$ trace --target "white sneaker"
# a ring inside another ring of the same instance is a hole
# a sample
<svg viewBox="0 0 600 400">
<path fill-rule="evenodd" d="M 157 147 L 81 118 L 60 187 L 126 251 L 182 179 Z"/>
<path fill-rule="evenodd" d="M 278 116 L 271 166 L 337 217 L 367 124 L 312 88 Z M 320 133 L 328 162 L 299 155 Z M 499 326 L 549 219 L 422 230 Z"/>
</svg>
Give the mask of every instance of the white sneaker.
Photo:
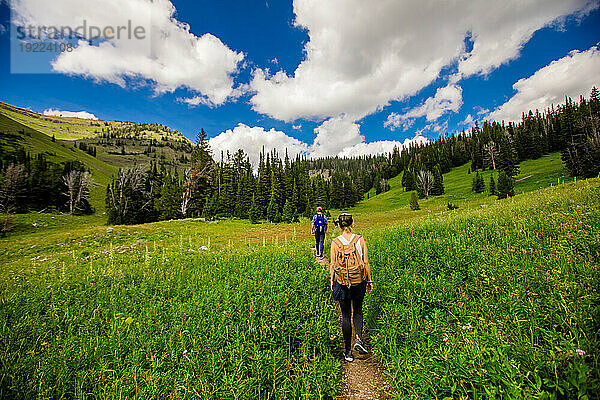
<svg viewBox="0 0 600 400">
<path fill-rule="evenodd" d="M 357 337 L 355 340 L 354 349 L 358 351 L 359 353 L 363 354 L 367 354 L 368 352 L 361 339 Z"/>
<path fill-rule="evenodd" d="M 347 362 L 353 362 L 354 358 L 353 359 L 352 351 L 350 350 L 344 353 L 344 357 Z"/>
</svg>

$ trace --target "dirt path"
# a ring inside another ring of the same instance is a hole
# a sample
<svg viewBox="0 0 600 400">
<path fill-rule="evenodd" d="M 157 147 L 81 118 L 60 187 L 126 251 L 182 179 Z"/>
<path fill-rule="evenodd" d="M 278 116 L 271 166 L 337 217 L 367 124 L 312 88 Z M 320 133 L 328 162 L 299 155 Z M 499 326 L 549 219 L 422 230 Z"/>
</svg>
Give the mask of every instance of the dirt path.
<svg viewBox="0 0 600 400">
<path fill-rule="evenodd" d="M 343 375 L 343 385 L 340 400 L 386 400 L 391 398 L 389 394 L 389 386 L 384 378 L 383 369 L 371 351 L 367 354 L 363 355 L 353 350 L 354 362 L 347 362 L 342 359 Z M 329 262 L 326 256 L 323 259 L 315 258 L 316 262 L 328 272 L 329 266 Z M 370 342 L 368 333 L 365 329 L 362 336 L 368 350 L 371 350 Z M 342 354 L 344 345 L 342 340 L 340 343 L 340 354 Z M 338 313 L 339 321 L 341 321 L 340 308 L 336 307 Z"/>
<path fill-rule="evenodd" d="M 517 180 L 515 180 L 515 183 L 518 183 L 523 181 L 535 175 L 533 174 L 531 175 L 529 175 L 525 177 L 521 178 Z"/>
</svg>

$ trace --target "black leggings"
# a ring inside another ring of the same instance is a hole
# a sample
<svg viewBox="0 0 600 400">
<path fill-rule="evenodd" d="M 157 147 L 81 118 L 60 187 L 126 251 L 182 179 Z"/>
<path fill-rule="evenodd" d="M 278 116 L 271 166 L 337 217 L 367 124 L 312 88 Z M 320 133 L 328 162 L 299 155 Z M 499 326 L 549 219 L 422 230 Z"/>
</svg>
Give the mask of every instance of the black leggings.
<svg viewBox="0 0 600 400">
<path fill-rule="evenodd" d="M 326 236 L 326 232 L 322 232 L 315 232 L 316 248 L 316 254 L 321 256 L 323 255 L 324 247 L 324 241 Z"/>
<path fill-rule="evenodd" d="M 362 308 L 363 298 L 362 296 L 357 299 L 350 299 L 339 301 L 339 303 L 342 315 L 342 331 L 344 339 L 345 349 L 347 351 L 351 349 L 352 332 L 351 319 L 351 314 L 353 314 L 354 329 L 356 334 L 362 339 L 363 321 L 363 312 Z"/>
</svg>

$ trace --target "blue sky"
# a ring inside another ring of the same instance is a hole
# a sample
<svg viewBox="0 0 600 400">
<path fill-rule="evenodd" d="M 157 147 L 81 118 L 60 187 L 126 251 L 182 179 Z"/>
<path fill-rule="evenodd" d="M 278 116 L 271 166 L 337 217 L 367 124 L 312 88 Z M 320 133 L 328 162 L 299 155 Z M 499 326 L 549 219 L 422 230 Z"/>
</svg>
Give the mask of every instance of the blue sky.
<svg viewBox="0 0 600 400">
<path fill-rule="evenodd" d="M 355 155 L 384 151 L 411 140 L 422 141 L 472 126 L 475 120 L 494 119 L 513 120 L 528 109 L 560 102 L 566 96 L 588 95 L 592 85 L 600 85 L 600 12 L 597 1 L 571 0 L 438 2 L 434 1 L 370 3 L 358 0 L 322 2 L 317 0 L 283 1 L 180 1 L 112 0 L 77 2 L 70 0 L 21 0 L 0 4 L 1 100 L 39 112 L 50 109 L 89 112 L 100 119 L 163 123 L 191 138 L 203 127 L 215 151 L 242 147 L 250 154 L 263 145 L 317 156 L 330 155 Z M 152 40 L 141 44 L 110 41 L 76 43 L 74 52 L 39 55 L 19 53 L 16 40 L 10 36 L 11 9 L 15 27 L 27 24 L 51 26 L 76 26 L 83 18 L 98 26 L 117 25 L 129 17 L 152 32 Z M 53 73 L 20 73 L 31 69 Z"/>
</svg>

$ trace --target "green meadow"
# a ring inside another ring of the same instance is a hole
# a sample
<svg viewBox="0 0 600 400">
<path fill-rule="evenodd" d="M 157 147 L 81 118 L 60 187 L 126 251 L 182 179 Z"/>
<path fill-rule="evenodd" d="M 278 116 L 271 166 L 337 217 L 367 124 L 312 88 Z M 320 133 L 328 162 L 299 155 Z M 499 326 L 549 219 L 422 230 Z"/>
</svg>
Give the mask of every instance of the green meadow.
<svg viewBox="0 0 600 400">
<path fill-rule="evenodd" d="M 294 224 L 253 224 L 239 220 L 210 222 L 191 219 L 139 225 L 106 227 L 102 214 L 83 217 L 45 214 L 17 215 L 15 232 L 0 242 L 0 398 L 153 398 L 262 399 L 336 398 L 341 389 L 341 336 L 325 270 L 312 260 L 309 220 Z M 367 237 L 376 287 L 365 303 L 365 319 L 375 351 L 384 367 L 395 399 L 493 399 L 516 398 L 559 399 L 595 399 L 600 391 L 598 350 L 599 342 L 600 181 L 566 178 L 558 153 L 540 159 L 522 163 L 515 197 L 499 201 L 485 193 L 473 195 L 467 166 L 456 168 L 444 176 L 446 195 L 419 200 L 421 211 L 411 211 L 399 177 L 391 179 L 391 191 L 367 199 L 353 209 L 357 232 Z M 460 206 L 449 212 L 448 201 Z M 483 174 L 487 185 L 490 171 Z"/>
</svg>

